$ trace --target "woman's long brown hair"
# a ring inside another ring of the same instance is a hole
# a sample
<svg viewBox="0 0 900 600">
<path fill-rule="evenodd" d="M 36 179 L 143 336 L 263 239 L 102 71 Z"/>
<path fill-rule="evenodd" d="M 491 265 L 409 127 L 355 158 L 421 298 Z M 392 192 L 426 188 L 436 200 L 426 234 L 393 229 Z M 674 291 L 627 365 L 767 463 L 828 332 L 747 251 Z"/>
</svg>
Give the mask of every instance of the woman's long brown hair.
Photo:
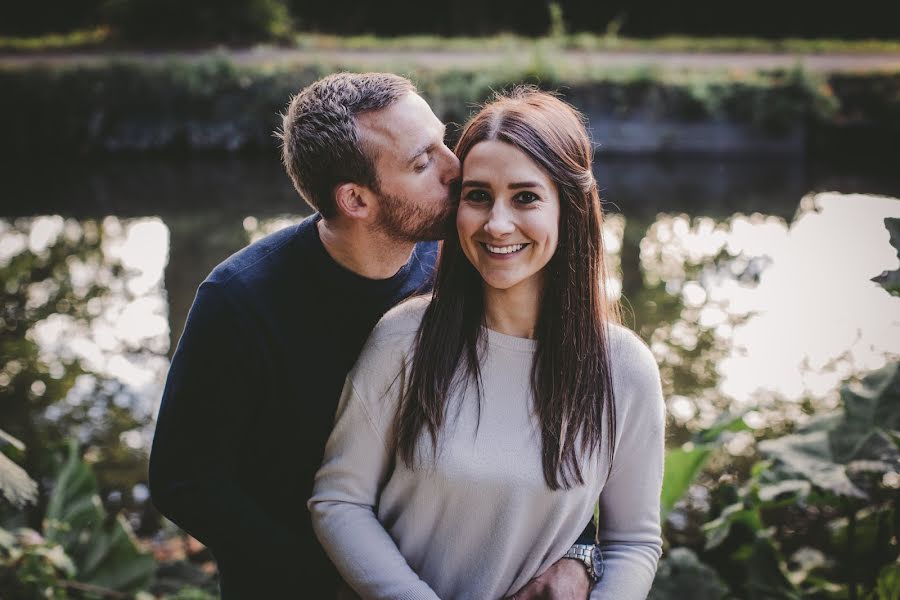
<svg viewBox="0 0 900 600">
<path fill-rule="evenodd" d="M 605 436 L 611 466 L 616 426 L 607 323 L 617 316 L 615 305 L 607 300 L 600 200 L 592 171 L 593 150 L 580 113 L 551 94 L 522 86 L 489 102 L 466 126 L 454 151 L 462 163 L 475 144 L 490 139 L 514 145 L 542 167 L 556 184 L 561 205 L 558 247 L 548 264 L 535 337 L 538 345 L 531 372 L 535 412 L 541 426 L 543 476 L 551 489 L 568 488 L 584 482 L 579 456 L 592 457 Z M 429 433 L 436 457 L 438 449 L 438 439 L 446 418 L 447 403 L 459 385 L 476 384 L 479 404 L 483 401 L 479 365 L 483 349 L 484 303 L 482 278 L 462 252 L 458 237 L 452 234 L 444 243 L 438 266 L 432 300 L 426 310 L 415 341 L 414 354 L 394 426 L 399 457 L 411 468 L 415 464 L 417 443 L 424 430 Z M 609 430 L 602 433 L 602 414 L 606 414 Z"/>
</svg>

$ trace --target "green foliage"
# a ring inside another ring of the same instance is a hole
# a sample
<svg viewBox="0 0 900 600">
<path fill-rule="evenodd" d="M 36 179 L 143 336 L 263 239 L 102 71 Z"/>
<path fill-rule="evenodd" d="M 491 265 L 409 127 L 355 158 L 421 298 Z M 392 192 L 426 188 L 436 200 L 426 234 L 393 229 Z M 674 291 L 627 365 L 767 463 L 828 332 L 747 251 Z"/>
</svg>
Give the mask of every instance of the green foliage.
<svg viewBox="0 0 900 600">
<path fill-rule="evenodd" d="M 138 549 L 129 525 L 121 516 L 110 517 L 103 508 L 97 495 L 97 485 L 91 468 L 81 459 L 76 441 L 70 441 L 67 461 L 62 466 L 52 486 L 43 535 L 32 529 L 20 528 L 10 531 L 0 527 L 0 592 L 6 597 L 28 600 L 41 598 L 64 599 L 71 597 L 69 592 L 76 589 L 75 598 L 115 595 L 121 592 L 135 592 L 147 586 L 156 568 L 154 558 Z M 13 439 L 3 432 L 2 439 Z"/>
<path fill-rule="evenodd" d="M 74 576 L 76 571 L 75 566 L 59 544 L 45 539 L 35 531 L 24 528 L 11 532 L 0 527 L 0 592 L 4 597 L 26 600 L 64 600 L 71 597 L 64 582 Z"/>
<path fill-rule="evenodd" d="M 705 446 L 700 447 L 682 448 L 667 451 L 665 459 L 664 477 L 661 501 L 661 511 L 664 520 L 676 503 L 684 494 L 700 472 L 713 450 Z"/>
<path fill-rule="evenodd" d="M 55 50 L 68 49 L 83 49 L 100 46 L 111 38 L 111 33 L 109 27 L 96 27 L 91 29 L 77 30 L 64 34 L 47 34 L 31 37 L 0 36 L 0 50 L 9 51 L 18 51 L 22 52 L 29 51 Z"/>
<path fill-rule="evenodd" d="M 30 477 L 27 472 L 7 456 L 6 452 L 23 454 L 25 446 L 22 442 L 0 429 L 0 447 L 3 451 L 0 455 L 0 496 L 4 497 L 13 507 L 20 508 L 36 501 L 38 489 L 36 483 Z"/>
<path fill-rule="evenodd" d="M 782 488 L 785 480 L 792 482 L 808 482 L 820 490 L 841 497 L 862 499 L 867 496 L 851 482 L 847 475 L 845 466 L 836 462 L 829 446 L 828 432 L 817 431 L 804 434 L 795 434 L 761 442 L 759 446 L 760 451 L 774 460 L 775 471 L 769 475 L 783 478 L 778 480 Z"/>
<path fill-rule="evenodd" d="M 550 2 L 548 5 L 548 9 L 550 21 L 550 25 L 548 34 L 551 39 L 561 39 L 565 37 L 566 33 L 566 27 L 563 16 L 563 9 L 559 2 Z"/>
<path fill-rule="evenodd" d="M 10 223 L 0 220 L 0 231 L 9 247 L 19 246 L 0 266 L 0 347 L 0 422 L 7 433 L 22 441 L 19 450 L 8 444 L 2 450 L 38 481 L 49 481 L 57 471 L 66 438 L 76 435 L 97 455 L 101 492 L 105 496 L 115 489 L 128 499 L 132 485 L 146 474 L 146 456 L 123 443 L 122 434 L 145 424 L 132 405 L 135 397 L 117 381 L 87 369 L 66 345 L 45 347 L 38 343 L 39 327 L 54 323 L 69 335 L 86 335 L 107 302 L 131 299 L 127 290 L 110 290 L 109 283 L 123 274 L 121 262 L 104 254 L 103 243 L 111 241 L 101 224 L 90 220 L 78 222 L 55 216 L 20 220 Z M 36 503 L 25 506 L 25 524 L 40 530 L 48 487 L 43 485 Z M 38 239 L 51 229 L 60 233 L 44 247 L 29 246 L 29 238 Z M 73 268 L 95 274 L 80 280 L 72 275 Z M 7 512 L 0 503 L 0 518 Z"/>
<path fill-rule="evenodd" d="M 678 448 L 667 451 L 665 459 L 663 487 L 661 497 L 661 512 L 663 521 L 675 505 L 688 489 L 701 471 L 715 449 L 721 445 L 721 437 L 723 433 L 743 431 L 749 429 L 741 416 L 734 418 L 726 414 L 713 426 L 695 434 L 693 441 Z"/>
<path fill-rule="evenodd" d="M 841 409 L 832 414 L 821 415 L 794 433 L 760 441 L 757 446 L 762 457 L 739 488 L 725 479 L 711 490 L 711 506 L 700 528 L 703 538 L 699 558 L 722 578 L 734 596 L 751 599 L 862 598 L 875 600 L 900 598 L 900 510 L 897 478 L 900 471 L 900 362 L 893 362 L 840 389 Z M 708 443 L 722 432 L 721 426 L 694 435 L 694 446 L 667 456 L 667 487 L 663 492 L 664 508 L 676 490 L 686 489 L 709 455 Z M 653 591 L 667 592 L 677 578 L 668 559 L 682 548 L 674 548 L 661 563 Z M 900 251 L 900 238 L 892 231 L 892 244 Z M 725 422 L 725 431 L 737 425 Z M 676 560 L 687 561 L 685 554 Z"/>
<path fill-rule="evenodd" d="M 890 271 L 886 271 L 871 280 L 878 283 L 894 296 L 900 296 L 900 269 Z M 900 258 L 900 219 L 894 218 L 886 218 L 884 222 L 890 236 L 890 242 L 898 251 L 898 258 Z"/>
<path fill-rule="evenodd" d="M 682 600 L 687 597 L 696 600 L 722 600 L 728 596 L 729 589 L 721 580 L 713 569 L 701 562 L 693 551 L 682 547 L 672 549 L 660 562 L 652 590 L 648 596 L 648 600 Z"/>
<path fill-rule="evenodd" d="M 767 474 L 768 481 L 805 481 L 824 494 L 846 499 L 868 499 L 869 495 L 860 485 L 871 487 L 873 478 L 880 479 L 883 474 L 900 470 L 900 450 L 894 440 L 900 439 L 900 363 L 892 363 L 868 375 L 860 383 L 846 385 L 841 391 L 843 414 L 829 429 L 800 433 L 762 442 L 758 445 L 762 453 L 774 461 L 773 467 Z M 861 481 L 853 483 L 851 475 Z"/>
<path fill-rule="evenodd" d="M 884 461 L 892 464 L 885 466 L 898 466 L 900 457 L 895 441 L 900 433 L 900 365 L 894 363 L 865 377 L 861 382 L 844 387 L 841 391 L 841 398 L 844 409 L 844 418 L 829 434 L 830 445 L 838 461 L 845 463 L 856 460 Z"/>
<path fill-rule="evenodd" d="M 803 431 L 759 442 L 758 449 L 765 460 L 758 462 L 736 497 L 727 494 L 720 496 L 731 503 L 712 506 L 712 518 L 701 525 L 705 540 L 701 558 L 718 572 L 737 596 L 752 599 L 800 599 L 860 586 L 871 595 L 879 585 L 890 591 L 894 575 L 890 567 L 900 554 L 897 492 L 884 477 L 900 472 L 900 450 L 896 441 L 900 439 L 900 363 L 893 363 L 840 390 L 844 409 L 834 418 L 816 420 Z M 705 459 L 709 449 L 702 446 L 676 455 L 674 480 L 699 471 L 697 463 Z M 812 552 L 821 559 L 786 558 L 793 553 L 805 556 Z"/>
<path fill-rule="evenodd" d="M 292 31 L 293 23 L 285 0 L 190 0 L 185 2 L 174 0 L 108 0 L 105 12 L 111 24 L 119 29 L 122 37 L 134 41 L 203 42 L 245 43 L 249 41 L 285 39 Z"/>
<path fill-rule="evenodd" d="M 819 54 L 838 53 L 844 54 L 900 52 L 900 42 L 888 39 L 853 40 L 829 38 L 800 38 L 768 39 L 749 37 L 709 37 L 672 35 L 656 37 L 631 37 L 620 35 L 627 18 L 623 12 L 609 20 L 603 33 L 583 32 L 539 38 L 504 33 L 483 37 L 420 35 L 387 36 L 365 35 L 332 35 L 309 32 L 298 33 L 293 39 L 296 46 L 303 49 L 334 50 L 397 50 L 442 51 L 466 50 L 527 52 L 534 44 L 541 44 L 557 50 L 603 51 L 686 52 L 727 53 Z M 550 12 L 550 31 L 553 31 L 554 15 Z"/>
<path fill-rule="evenodd" d="M 85 583 L 119 591 L 137 591 L 148 584 L 155 570 L 155 562 L 152 556 L 144 553 L 137 547 L 130 527 L 121 515 L 109 516 L 103 508 L 97 493 L 96 480 L 89 466 L 82 461 L 75 442 L 70 442 L 68 457 L 57 478 L 48 504 L 45 525 L 45 534 L 48 540 L 59 543 L 72 558 L 77 568 L 77 579 Z"/>
<path fill-rule="evenodd" d="M 176 594 L 165 596 L 166 600 L 216 600 L 217 596 L 199 588 L 189 586 L 181 589 Z"/>
<path fill-rule="evenodd" d="M 876 587 L 868 597 L 868 600 L 900 600 L 900 565 L 894 564 L 883 568 L 879 574 Z"/>
</svg>

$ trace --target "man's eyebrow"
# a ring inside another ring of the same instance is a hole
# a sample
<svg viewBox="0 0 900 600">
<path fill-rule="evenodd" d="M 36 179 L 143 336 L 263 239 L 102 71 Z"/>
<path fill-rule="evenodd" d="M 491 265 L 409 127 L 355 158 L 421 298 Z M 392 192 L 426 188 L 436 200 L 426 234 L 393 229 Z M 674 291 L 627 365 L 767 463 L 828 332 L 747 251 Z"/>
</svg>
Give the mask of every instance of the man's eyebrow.
<svg viewBox="0 0 900 600">
<path fill-rule="evenodd" d="M 416 160 L 420 155 L 426 152 L 434 149 L 437 145 L 437 143 L 432 141 L 433 142 L 427 142 L 418 147 L 414 152 L 410 154 L 408 160 L 407 158 L 406 164 L 410 164 Z M 446 133 L 446 125 L 443 125 L 441 131 L 441 139 L 442 143 Z"/>
<path fill-rule="evenodd" d="M 410 153 L 408 160 L 407 158 L 406 164 L 413 163 L 419 156 L 428 151 L 433 149 L 435 146 L 434 142 L 429 142 L 418 147 L 414 152 Z"/>
</svg>

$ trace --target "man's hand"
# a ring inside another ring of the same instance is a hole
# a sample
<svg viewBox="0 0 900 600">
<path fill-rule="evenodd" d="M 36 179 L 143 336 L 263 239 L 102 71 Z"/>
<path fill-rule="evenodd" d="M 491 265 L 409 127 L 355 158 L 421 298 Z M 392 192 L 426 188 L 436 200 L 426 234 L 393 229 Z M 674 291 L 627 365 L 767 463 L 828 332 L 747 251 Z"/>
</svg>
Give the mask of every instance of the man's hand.
<svg viewBox="0 0 900 600">
<path fill-rule="evenodd" d="M 585 565 L 574 559 L 563 558 L 555 563 L 539 576 L 533 579 L 521 589 L 506 600 L 584 600 L 588 598 L 591 585 Z"/>
</svg>

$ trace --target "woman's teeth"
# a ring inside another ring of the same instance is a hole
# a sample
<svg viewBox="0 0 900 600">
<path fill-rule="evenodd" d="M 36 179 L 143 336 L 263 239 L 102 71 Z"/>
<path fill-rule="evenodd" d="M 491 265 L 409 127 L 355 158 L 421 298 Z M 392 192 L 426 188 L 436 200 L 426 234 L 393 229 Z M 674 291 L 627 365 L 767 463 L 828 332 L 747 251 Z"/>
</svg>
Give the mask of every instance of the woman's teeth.
<svg viewBox="0 0 900 600">
<path fill-rule="evenodd" d="M 493 254 L 508 254 L 516 252 L 524 248 L 528 244 L 519 244 L 504 246 L 494 246 L 487 244 L 483 244 L 488 251 Z"/>
</svg>

